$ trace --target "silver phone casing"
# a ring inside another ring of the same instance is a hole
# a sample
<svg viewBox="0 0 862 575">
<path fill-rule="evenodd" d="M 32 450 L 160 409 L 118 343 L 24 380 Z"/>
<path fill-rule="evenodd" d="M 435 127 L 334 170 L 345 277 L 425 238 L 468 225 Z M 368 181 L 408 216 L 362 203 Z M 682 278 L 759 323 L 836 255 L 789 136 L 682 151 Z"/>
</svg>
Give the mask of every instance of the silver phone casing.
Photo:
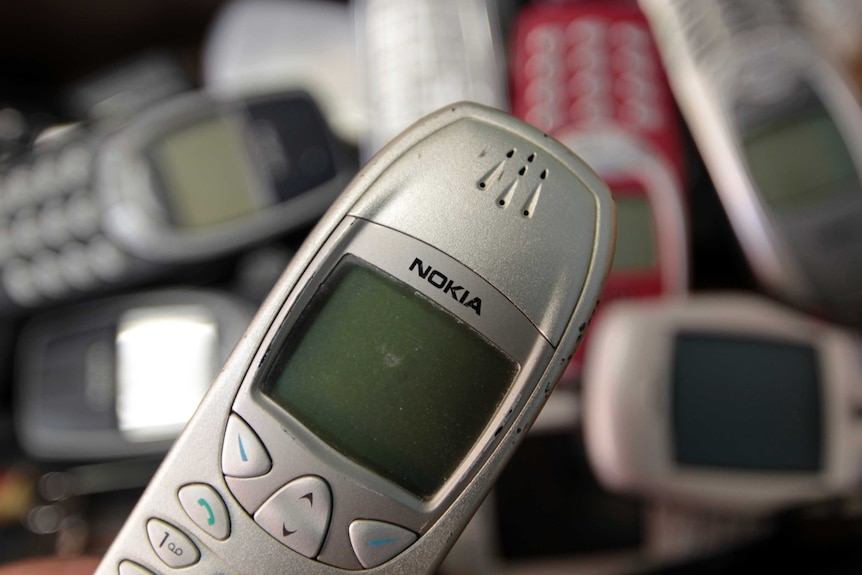
<svg viewBox="0 0 862 575">
<path fill-rule="evenodd" d="M 330 574 L 347 572 L 292 552 L 263 531 L 231 496 L 219 463 L 226 421 L 240 384 L 272 323 L 315 257 L 345 217 L 350 216 L 389 226 L 437 247 L 477 271 L 518 306 L 556 349 L 520 412 L 513 415 L 496 446 L 454 502 L 414 544 L 391 561 L 363 572 L 411 574 L 431 572 L 444 556 L 484 498 L 514 448 L 537 415 L 571 357 L 591 317 L 610 266 L 615 231 L 612 199 L 605 185 L 588 166 L 558 142 L 504 113 L 468 102 L 448 107 L 422 120 L 387 147 L 359 175 L 319 223 L 271 293 L 100 565 L 97 575 L 115 574 L 119 563 L 127 559 L 157 571 L 164 568 L 147 539 L 146 522 L 154 516 L 182 528 L 202 550 L 202 560 L 182 571 L 189 573 L 285 573 Z M 225 499 L 232 525 L 229 539 L 215 541 L 188 520 L 176 496 L 180 486 L 203 481 L 214 487 Z M 518 171 L 525 165 L 530 176 L 513 186 Z M 510 195 L 509 210 L 499 208 L 497 197 Z M 524 202 L 534 202 L 530 217 L 523 216 Z M 565 177 L 565 189 L 554 185 L 554 176 Z M 547 167 L 546 181 L 541 181 L 540 163 Z M 530 195 L 542 183 L 543 193 Z M 439 138 L 434 147 L 427 142 Z"/>
</svg>

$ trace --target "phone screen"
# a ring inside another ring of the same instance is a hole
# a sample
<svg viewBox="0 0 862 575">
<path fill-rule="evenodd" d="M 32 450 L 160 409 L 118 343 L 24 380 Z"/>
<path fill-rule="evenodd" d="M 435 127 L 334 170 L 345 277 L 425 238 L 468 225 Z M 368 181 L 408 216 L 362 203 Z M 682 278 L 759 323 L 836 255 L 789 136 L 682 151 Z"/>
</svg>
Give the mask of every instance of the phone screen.
<svg viewBox="0 0 862 575">
<path fill-rule="evenodd" d="M 218 114 L 207 119 L 172 132 L 155 142 L 150 151 L 158 181 L 172 221 L 178 225 L 191 228 L 200 228 L 230 221 L 254 212 L 262 203 L 255 191 L 258 187 L 255 172 L 237 127 L 231 125 L 229 119 Z"/>
<path fill-rule="evenodd" d="M 764 199 L 775 208 L 798 206 L 832 196 L 858 192 L 861 186 L 854 163 L 846 144 L 832 118 L 819 100 L 815 99 L 805 113 L 794 113 L 787 117 L 780 118 L 745 138 L 744 149 L 752 175 Z"/>
<path fill-rule="evenodd" d="M 517 363 L 473 329 L 412 288 L 355 257 L 346 256 L 322 284 L 263 372 L 261 390 L 316 435 L 346 456 L 425 500 L 440 490 L 482 434 L 519 372 Z"/>
</svg>

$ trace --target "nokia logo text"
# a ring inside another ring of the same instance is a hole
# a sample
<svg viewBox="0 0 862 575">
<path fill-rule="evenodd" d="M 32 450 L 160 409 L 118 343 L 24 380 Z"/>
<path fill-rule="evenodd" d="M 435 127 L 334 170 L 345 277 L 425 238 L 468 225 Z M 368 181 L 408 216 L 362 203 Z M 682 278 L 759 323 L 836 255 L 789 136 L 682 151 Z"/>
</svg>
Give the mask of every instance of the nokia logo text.
<svg viewBox="0 0 862 575">
<path fill-rule="evenodd" d="M 466 307 L 471 308 L 477 315 L 481 315 L 481 297 L 470 297 L 470 291 L 459 285 L 438 270 L 433 269 L 431 265 L 425 266 L 423 262 L 419 258 L 415 258 L 409 267 L 411 271 L 416 270 L 419 276 L 436 288 L 441 290 L 445 293 L 450 294 L 453 299 Z"/>
</svg>

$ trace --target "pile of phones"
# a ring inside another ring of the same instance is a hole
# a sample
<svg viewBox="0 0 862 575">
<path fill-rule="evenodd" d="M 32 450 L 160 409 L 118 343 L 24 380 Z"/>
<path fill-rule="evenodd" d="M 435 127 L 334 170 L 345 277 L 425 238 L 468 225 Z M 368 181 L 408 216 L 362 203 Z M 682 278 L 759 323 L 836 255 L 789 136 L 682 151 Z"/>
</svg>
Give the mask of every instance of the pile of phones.
<svg viewBox="0 0 862 575">
<path fill-rule="evenodd" d="M 831 498 L 854 497 L 862 483 L 856 422 L 862 352 L 855 298 L 862 292 L 855 230 L 862 229 L 855 205 L 862 200 L 859 91 L 847 70 L 824 50 L 808 19 L 813 8 L 790 2 L 713 2 L 646 0 L 637 2 L 531 2 L 521 5 L 509 31 L 511 111 L 568 144 L 608 182 L 617 203 L 618 227 L 614 265 L 593 325 L 554 397 L 569 417 L 549 416 L 539 422 L 498 483 L 485 515 L 477 515 L 471 541 L 450 558 L 454 570 L 529 572 L 541 564 L 626 571 L 706 556 L 766 539 L 783 515 Z M 478 558 L 466 550 L 496 549 Z M 725 251 L 714 251 L 723 239 L 733 244 Z"/>
<path fill-rule="evenodd" d="M 210 94 L 164 51 L 134 59 L 81 81 L 51 100 L 62 101 L 49 126 L 40 115 L 37 132 L 0 162 L 0 318 L 4 332 L 2 390 L 3 429 L 14 427 L 14 433 L 3 435 L 2 462 L 5 477 L 25 478 L 27 496 L 4 498 L 2 528 L 20 523 L 60 545 L 60 552 L 101 551 L 108 543 L 94 534 L 123 515 L 81 522 L 80 498 L 102 493 L 123 493 L 131 502 L 189 419 L 297 245 L 358 170 L 354 146 L 335 135 L 315 98 L 301 86 L 284 86 L 234 98 Z M 56 472 L 77 485 L 57 491 L 38 479 Z M 0 561 L 28 553 L 26 545 L 0 549 Z M 123 472 L 130 459 L 147 462 L 137 477 Z M 80 536 L 82 523 L 94 536 Z"/>
<path fill-rule="evenodd" d="M 862 480 L 859 376 L 862 354 L 862 109 L 855 84 L 815 36 L 810 7 L 791 0 L 468 0 L 361 0 L 338 2 L 247 0 L 224 4 L 203 39 L 201 75 L 188 82 L 166 59 L 141 61 L 69 91 L 75 124 L 43 130 L 33 143 L 0 161 L 0 312 L 15 343 L 8 397 L 17 448 L 44 473 L 28 520 L 32 529 L 77 541 L 75 499 L 125 487 L 143 488 L 142 480 L 111 482 L 133 458 L 153 480 L 116 537 L 68 549 L 107 552 L 99 573 L 295 572 L 528 573 L 544 567 L 628 573 L 711 554 L 769 535 L 778 513 L 857 492 Z"/>
</svg>

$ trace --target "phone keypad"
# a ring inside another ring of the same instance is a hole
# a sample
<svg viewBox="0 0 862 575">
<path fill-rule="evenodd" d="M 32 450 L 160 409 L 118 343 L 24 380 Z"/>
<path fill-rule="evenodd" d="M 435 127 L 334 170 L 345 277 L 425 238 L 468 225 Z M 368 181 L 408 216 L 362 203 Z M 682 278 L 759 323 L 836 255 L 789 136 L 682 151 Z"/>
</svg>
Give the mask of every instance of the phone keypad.
<svg viewBox="0 0 862 575">
<path fill-rule="evenodd" d="M 264 477 L 251 476 L 238 482 L 228 470 L 236 470 L 240 442 L 248 455 L 249 438 L 259 442 L 258 436 L 247 423 L 236 414 L 231 414 L 227 426 L 222 454 L 222 465 L 229 489 L 240 504 L 269 535 L 287 547 L 307 557 L 320 560 L 337 567 L 356 570 L 356 561 L 364 568 L 375 567 L 397 556 L 418 540 L 418 534 L 400 525 L 366 517 L 337 517 L 339 494 L 327 479 L 318 475 L 307 474 L 296 477 L 291 466 L 290 475 L 286 474 L 281 484 L 272 491 L 262 492 L 254 483 L 272 477 L 273 462 L 268 458 Z M 323 559 L 327 552 L 323 545 L 333 533 L 350 538 L 344 541 L 347 553 L 353 553 L 353 557 L 330 555 L 327 559 Z M 277 459 L 288 457 L 283 450 L 272 454 Z M 261 442 L 260 449 L 267 453 L 265 447 Z"/>
<path fill-rule="evenodd" d="M 129 258 L 102 233 L 99 205 L 94 190 L 90 189 L 94 151 L 85 141 L 74 140 L 54 149 L 42 149 L 25 162 L 16 164 L 0 175 L 0 285 L 15 304 L 24 307 L 36 306 L 92 289 L 102 282 L 114 282 L 123 277 L 131 264 Z"/>
<path fill-rule="evenodd" d="M 572 20 L 571 24 L 555 23 L 543 24 L 530 32 L 526 41 L 527 64 L 524 68 L 527 106 L 523 117 L 544 130 L 555 131 L 570 122 L 593 123 L 611 120 L 620 121 L 632 127 L 647 130 L 662 129 L 662 118 L 654 112 L 662 108 L 656 104 L 658 68 L 646 51 L 653 50 L 651 37 L 643 24 L 633 22 L 608 20 L 597 17 L 583 17 Z"/>
<path fill-rule="evenodd" d="M 588 6 L 574 4 L 543 6 L 527 13 L 516 28 L 515 53 L 513 57 L 513 113 L 549 133 L 556 134 L 573 126 L 586 127 L 618 124 L 648 140 L 656 139 L 673 124 L 673 106 L 653 40 L 645 18 L 637 9 L 613 3 L 599 5 L 593 2 Z"/>
</svg>

